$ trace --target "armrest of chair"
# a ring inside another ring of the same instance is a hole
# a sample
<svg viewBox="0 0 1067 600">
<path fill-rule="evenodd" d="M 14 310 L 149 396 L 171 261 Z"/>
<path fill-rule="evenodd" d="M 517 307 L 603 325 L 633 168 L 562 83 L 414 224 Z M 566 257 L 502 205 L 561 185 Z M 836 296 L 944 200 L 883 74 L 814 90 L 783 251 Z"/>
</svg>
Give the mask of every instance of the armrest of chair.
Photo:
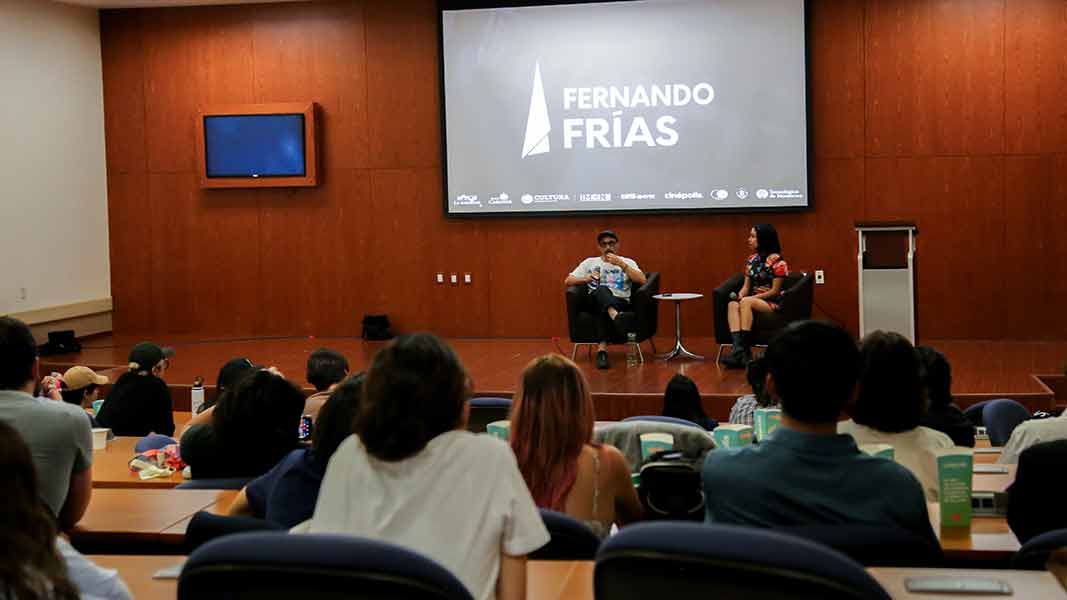
<svg viewBox="0 0 1067 600">
<path fill-rule="evenodd" d="M 631 303 L 632 309 L 638 320 L 637 327 L 638 340 L 642 341 L 655 335 L 658 325 L 658 301 L 653 296 L 660 293 L 660 274 L 656 272 L 646 272 L 646 283 L 634 291 L 631 297 Z"/>
<path fill-rule="evenodd" d="M 779 301 L 781 308 L 780 313 L 790 322 L 797 320 L 805 320 L 811 318 L 813 303 L 813 276 L 809 273 L 804 273 L 800 278 L 792 282 L 790 286 L 781 293 Z"/>
</svg>

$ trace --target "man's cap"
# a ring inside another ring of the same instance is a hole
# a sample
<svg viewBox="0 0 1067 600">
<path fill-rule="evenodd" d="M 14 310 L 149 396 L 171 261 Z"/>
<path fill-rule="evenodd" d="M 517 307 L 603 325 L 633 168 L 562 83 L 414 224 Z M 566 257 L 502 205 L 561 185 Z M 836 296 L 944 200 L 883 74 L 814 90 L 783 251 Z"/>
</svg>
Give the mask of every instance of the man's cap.
<svg viewBox="0 0 1067 600">
<path fill-rule="evenodd" d="M 84 366 L 76 366 L 67 370 L 62 376 L 62 381 L 65 389 L 74 390 L 82 389 L 92 384 L 99 385 L 104 385 L 110 382 L 108 377 L 99 375 L 89 368 Z"/>
<path fill-rule="evenodd" d="M 607 229 L 600 232 L 597 237 L 597 243 L 602 242 L 603 238 L 608 237 L 613 238 L 616 242 L 620 239 L 614 230 Z"/>
<path fill-rule="evenodd" d="M 130 370 L 135 371 L 150 370 L 163 360 L 171 357 L 175 354 L 173 348 L 165 348 L 150 342 L 143 342 L 134 346 L 131 350 L 128 359 Z"/>
</svg>

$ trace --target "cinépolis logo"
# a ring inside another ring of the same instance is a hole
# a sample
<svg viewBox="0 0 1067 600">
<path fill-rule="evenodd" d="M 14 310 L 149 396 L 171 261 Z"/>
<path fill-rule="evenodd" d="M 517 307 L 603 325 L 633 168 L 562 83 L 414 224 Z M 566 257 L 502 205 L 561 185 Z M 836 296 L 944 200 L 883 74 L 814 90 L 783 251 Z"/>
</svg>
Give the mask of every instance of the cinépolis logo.
<svg viewBox="0 0 1067 600">
<path fill-rule="evenodd" d="M 715 89 L 710 83 L 700 82 L 695 84 L 669 83 L 636 84 L 562 88 L 561 109 L 565 116 L 562 120 L 562 146 L 566 151 L 580 146 L 587 149 L 608 148 L 630 148 L 635 146 L 668 147 L 676 145 L 679 141 L 678 120 L 669 110 L 690 105 L 707 106 L 715 99 Z M 549 135 L 552 129 L 539 61 L 535 69 L 522 152 L 522 158 L 550 152 L 551 146 Z"/>
</svg>

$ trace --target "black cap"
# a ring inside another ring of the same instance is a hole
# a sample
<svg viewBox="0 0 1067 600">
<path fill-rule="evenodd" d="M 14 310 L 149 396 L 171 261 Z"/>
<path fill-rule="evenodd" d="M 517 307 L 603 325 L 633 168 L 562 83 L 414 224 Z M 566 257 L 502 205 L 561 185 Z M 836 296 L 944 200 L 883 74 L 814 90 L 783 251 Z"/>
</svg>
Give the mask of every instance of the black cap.
<svg viewBox="0 0 1067 600">
<path fill-rule="evenodd" d="M 603 238 L 607 237 L 611 237 L 617 242 L 619 239 L 618 235 L 612 230 L 607 229 L 600 232 L 597 236 L 597 242 L 599 243 Z"/>
<path fill-rule="evenodd" d="M 147 342 L 143 342 L 136 345 L 131 349 L 128 360 L 130 369 L 134 371 L 150 370 L 166 358 L 173 356 L 175 351 L 171 348 L 163 348 L 153 343 Z"/>
</svg>

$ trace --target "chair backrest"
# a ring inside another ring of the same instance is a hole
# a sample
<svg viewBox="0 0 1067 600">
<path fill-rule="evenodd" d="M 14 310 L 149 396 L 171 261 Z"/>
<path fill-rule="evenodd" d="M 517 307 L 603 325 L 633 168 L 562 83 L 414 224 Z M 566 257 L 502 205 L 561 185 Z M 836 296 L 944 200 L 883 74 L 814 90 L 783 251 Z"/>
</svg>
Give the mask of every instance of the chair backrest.
<svg viewBox="0 0 1067 600">
<path fill-rule="evenodd" d="M 613 445 L 623 453 L 631 467 L 635 470 L 643 461 L 641 435 L 647 433 L 666 433 L 672 436 L 674 449 L 693 455 L 701 454 L 716 447 L 710 433 L 690 423 L 684 425 L 668 422 L 638 420 L 605 424 L 594 429 L 594 441 Z"/>
<path fill-rule="evenodd" d="M 1008 442 L 1012 433 L 1017 426 L 1031 417 L 1029 410 L 1021 404 L 1013 400 L 1001 398 L 990 401 L 983 409 L 983 420 L 992 446 L 1002 446 Z"/>
<path fill-rule="evenodd" d="M 916 568 L 941 566 L 944 559 L 942 549 L 929 540 L 911 531 L 890 527 L 855 525 L 813 525 L 779 528 L 776 531 L 804 538 L 834 549 L 848 556 L 866 567 L 911 567 Z"/>
<path fill-rule="evenodd" d="M 985 405 L 986 407 L 989 403 L 988 399 L 969 406 L 963 410 L 964 415 L 975 427 L 982 426 L 984 427 L 984 420 L 983 416 Z"/>
<path fill-rule="evenodd" d="M 193 515 L 186 529 L 185 540 L 186 554 L 190 554 L 201 546 L 215 539 L 229 535 L 257 531 L 269 531 L 286 530 L 282 526 L 267 520 L 249 517 L 218 515 L 204 511 L 199 511 Z"/>
<path fill-rule="evenodd" d="M 493 421 L 508 420 L 512 402 L 511 398 L 499 397 L 477 397 L 470 400 L 470 412 L 468 424 L 468 430 L 474 433 L 485 433 L 487 425 Z"/>
<path fill-rule="evenodd" d="M 550 541 L 539 549 L 529 554 L 528 558 L 532 560 L 593 560 L 601 541 L 592 530 L 580 521 L 565 514 L 545 509 L 540 509 L 542 519 L 551 536 Z"/>
<path fill-rule="evenodd" d="M 660 292 L 660 274 L 656 272 L 645 272 L 646 283 L 632 290 L 631 297 L 631 310 L 633 314 L 633 324 L 638 342 L 642 342 L 655 335 L 658 327 L 658 300 L 652 297 Z M 585 285 L 566 287 L 565 296 L 570 340 L 575 343 L 588 343 L 597 341 L 595 324 L 589 314 L 582 314 L 582 297 L 588 293 Z M 615 342 L 624 342 L 626 338 L 620 337 Z"/>
<path fill-rule="evenodd" d="M 671 423 L 684 426 L 696 427 L 702 430 L 705 429 L 698 424 L 690 420 L 673 417 L 658 415 L 639 415 L 624 418 L 622 422 L 626 422 L 643 421 L 652 422 Z"/>
<path fill-rule="evenodd" d="M 351 536 L 311 534 L 296 535 L 282 532 L 258 532 L 231 535 L 209 542 L 195 551 L 184 565 L 178 584 L 178 600 L 266 599 L 302 597 L 330 600 L 345 598 L 406 598 L 436 600 L 471 600 L 471 595 L 462 583 L 444 567 L 423 555 L 390 543 Z"/>
<path fill-rule="evenodd" d="M 1056 551 L 1067 547 L 1067 529 L 1059 529 L 1044 533 L 1034 537 L 1027 542 L 1017 551 L 1012 560 L 1012 569 L 1045 570 L 1050 554 Z"/>
<path fill-rule="evenodd" d="M 861 565 L 834 550 L 803 539 L 759 528 L 724 525 L 670 522 L 636 524 L 625 528 L 604 543 L 597 555 L 594 578 L 596 599 L 644 600 L 660 596 L 669 587 L 671 597 L 684 598 L 748 599 L 752 598 L 849 599 L 888 600 L 889 596 Z"/>
<path fill-rule="evenodd" d="M 814 278 L 810 273 L 797 271 L 789 274 L 783 285 L 783 291 L 780 303 L 783 315 L 790 321 L 811 319 L 814 299 Z"/>
<path fill-rule="evenodd" d="M 240 490 L 252 480 L 252 477 L 234 477 L 232 478 L 211 478 L 193 479 L 184 482 L 178 485 L 176 489 L 193 489 L 216 490 Z"/>
<path fill-rule="evenodd" d="M 700 469 L 703 460 L 661 460 L 648 463 L 640 468 L 640 478 L 639 497 L 645 510 L 645 518 L 649 520 L 672 520 L 703 521 L 705 516 L 705 500 Z"/>
</svg>

